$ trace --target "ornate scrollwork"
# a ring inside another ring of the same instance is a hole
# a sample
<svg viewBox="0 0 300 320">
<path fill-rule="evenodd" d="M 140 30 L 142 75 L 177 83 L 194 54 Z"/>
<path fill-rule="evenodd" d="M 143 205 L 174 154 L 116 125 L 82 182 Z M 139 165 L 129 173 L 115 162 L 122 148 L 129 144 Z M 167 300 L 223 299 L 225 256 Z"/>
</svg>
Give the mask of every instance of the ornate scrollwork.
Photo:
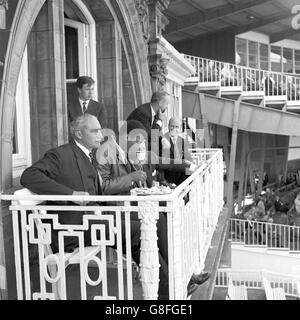
<svg viewBox="0 0 300 320">
<path fill-rule="evenodd" d="M 151 77 L 155 79 L 158 83 L 158 89 L 163 89 L 164 86 L 166 82 L 166 77 L 168 74 L 167 63 L 168 65 L 169 59 L 165 58 L 160 58 L 158 61 L 158 63 L 150 65 L 150 73 Z"/>
<path fill-rule="evenodd" d="M 145 42 L 147 43 L 150 37 L 149 24 L 149 13 L 148 0 L 135 0 L 135 5 L 138 13 L 139 19 L 141 25 L 142 31 L 144 38 Z"/>
<path fill-rule="evenodd" d="M 158 208 L 151 202 L 141 202 L 139 208 L 139 217 L 145 225 L 156 225 L 156 221 L 158 218 L 159 217 L 158 212 Z"/>
<path fill-rule="evenodd" d="M 8 0 L 0 0 L 0 10 L 2 8 L 8 10 Z"/>
</svg>

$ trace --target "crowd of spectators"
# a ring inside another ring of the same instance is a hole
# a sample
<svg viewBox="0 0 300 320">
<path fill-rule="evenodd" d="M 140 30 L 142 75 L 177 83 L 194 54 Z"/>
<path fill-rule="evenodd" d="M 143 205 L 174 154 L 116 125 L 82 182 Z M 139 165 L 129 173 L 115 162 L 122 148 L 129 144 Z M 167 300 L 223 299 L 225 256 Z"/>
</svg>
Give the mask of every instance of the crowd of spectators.
<svg viewBox="0 0 300 320">
<path fill-rule="evenodd" d="M 255 197 L 253 204 L 245 208 L 238 214 L 237 218 L 245 219 L 252 221 L 264 222 L 295 226 L 300 226 L 300 186 L 298 173 L 294 172 L 289 172 L 284 182 L 283 176 L 279 174 L 278 180 L 274 188 L 267 187 L 265 191 L 263 191 Z M 289 186 L 291 190 L 287 192 Z"/>
<path fill-rule="evenodd" d="M 241 230 L 242 224 L 237 224 L 232 231 L 238 235 L 242 236 L 245 242 L 249 244 L 266 244 L 268 239 L 268 246 L 281 247 L 291 246 L 293 248 L 300 248 L 299 235 L 300 235 L 298 229 L 293 230 L 292 234 L 289 235 L 291 238 L 288 237 L 288 233 L 285 228 L 288 226 L 300 227 L 300 187 L 296 180 L 290 181 L 296 176 L 291 173 L 290 176 L 290 180 L 287 179 L 286 183 L 294 183 L 294 189 L 287 194 L 281 193 L 282 185 L 276 189 L 272 189 L 268 187 L 256 197 L 253 204 L 248 206 L 234 217 L 246 221 L 244 226 Z M 291 241 L 289 245 L 287 241 Z M 263 223 L 268 223 L 267 225 Z"/>
<path fill-rule="evenodd" d="M 300 100 L 300 79 L 298 82 L 296 78 L 282 74 L 259 70 L 252 69 L 228 63 L 209 60 L 203 60 L 199 67 L 199 76 L 201 82 L 212 82 L 221 81 L 221 86 L 235 86 L 242 85 L 244 91 L 264 91 L 266 96 L 274 96 L 287 95 L 287 100 Z"/>
</svg>

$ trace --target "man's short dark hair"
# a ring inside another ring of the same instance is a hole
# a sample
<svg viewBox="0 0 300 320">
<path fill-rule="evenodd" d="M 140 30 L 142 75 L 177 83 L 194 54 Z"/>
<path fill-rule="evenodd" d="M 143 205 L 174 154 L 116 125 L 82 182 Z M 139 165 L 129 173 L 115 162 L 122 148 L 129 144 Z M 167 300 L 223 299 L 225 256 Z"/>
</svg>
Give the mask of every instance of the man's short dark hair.
<svg viewBox="0 0 300 320">
<path fill-rule="evenodd" d="M 80 76 L 77 80 L 76 84 L 77 88 L 80 88 L 81 89 L 84 84 L 88 84 L 90 86 L 94 84 L 95 82 L 92 77 L 86 76 Z"/>
<path fill-rule="evenodd" d="M 169 96 L 169 93 L 165 91 L 157 91 L 153 93 L 151 99 L 151 103 L 157 102 L 162 100 L 165 96 Z"/>
</svg>

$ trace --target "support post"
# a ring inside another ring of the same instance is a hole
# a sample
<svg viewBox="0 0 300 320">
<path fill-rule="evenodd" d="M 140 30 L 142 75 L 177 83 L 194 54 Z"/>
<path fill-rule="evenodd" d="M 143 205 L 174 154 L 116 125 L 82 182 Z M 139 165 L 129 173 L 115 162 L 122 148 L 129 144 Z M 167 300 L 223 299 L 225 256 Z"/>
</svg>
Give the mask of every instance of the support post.
<svg viewBox="0 0 300 320">
<path fill-rule="evenodd" d="M 240 170 L 239 184 L 238 195 L 238 210 L 242 209 L 241 208 L 241 203 L 243 199 L 244 194 L 243 194 L 245 178 L 246 166 L 246 155 L 248 143 L 248 132 L 241 131 L 242 145 L 241 155 Z"/>
<path fill-rule="evenodd" d="M 249 163 L 249 176 L 250 182 L 251 194 L 254 194 L 255 192 L 254 174 L 253 163 L 251 159 L 251 155 L 250 154 Z"/>
<path fill-rule="evenodd" d="M 258 194 L 260 194 L 262 190 L 263 178 L 264 167 L 265 157 L 266 149 L 265 151 L 266 145 L 266 135 L 264 134 L 262 134 L 261 145 L 260 157 L 258 158 L 260 159 L 259 166 L 259 175 L 258 190 Z"/>
<path fill-rule="evenodd" d="M 199 100 L 202 117 L 203 124 L 204 130 L 204 140 L 205 148 L 210 148 L 211 146 L 211 141 L 210 137 L 208 121 L 206 115 L 206 110 L 205 112 L 206 107 L 206 103 L 204 94 L 203 93 L 199 93 Z"/>
<path fill-rule="evenodd" d="M 283 170 L 284 180 L 285 182 L 287 177 L 288 163 L 288 159 L 289 149 L 284 149 L 286 150 L 282 150 L 284 151 L 283 160 Z M 290 137 L 286 137 L 287 141 L 285 145 L 288 147 L 289 147 Z"/>
<path fill-rule="evenodd" d="M 236 101 L 235 100 L 233 116 L 232 132 L 231 143 L 230 158 L 230 162 L 228 180 L 227 200 L 227 204 L 230 216 L 232 214 L 233 206 L 233 187 L 235 168 L 236 150 L 237 142 L 238 130 L 239 110 L 240 104 L 240 100 Z"/>
</svg>

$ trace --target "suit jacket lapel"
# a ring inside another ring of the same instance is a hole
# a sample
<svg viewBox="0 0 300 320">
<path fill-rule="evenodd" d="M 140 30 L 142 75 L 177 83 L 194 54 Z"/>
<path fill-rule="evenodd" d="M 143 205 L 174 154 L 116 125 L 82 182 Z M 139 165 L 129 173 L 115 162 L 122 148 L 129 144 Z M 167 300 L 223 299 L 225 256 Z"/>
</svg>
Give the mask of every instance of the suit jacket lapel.
<svg viewBox="0 0 300 320">
<path fill-rule="evenodd" d="M 174 158 L 174 145 L 170 135 L 168 133 L 168 137 L 170 144 L 170 158 Z"/>
<path fill-rule="evenodd" d="M 177 147 L 179 151 L 180 156 L 183 160 L 183 153 L 184 155 L 183 148 L 183 140 L 182 138 L 178 136 L 176 141 Z"/>
<path fill-rule="evenodd" d="M 94 114 L 95 105 L 94 101 L 91 99 L 89 102 L 88 107 L 87 105 L 87 109 L 86 113 L 87 112 L 94 115 L 95 113 Z"/>
<path fill-rule="evenodd" d="M 74 119 L 75 118 L 78 116 L 82 115 L 82 108 L 80 103 L 78 99 L 77 99 L 74 106 L 75 115 Z"/>
</svg>

